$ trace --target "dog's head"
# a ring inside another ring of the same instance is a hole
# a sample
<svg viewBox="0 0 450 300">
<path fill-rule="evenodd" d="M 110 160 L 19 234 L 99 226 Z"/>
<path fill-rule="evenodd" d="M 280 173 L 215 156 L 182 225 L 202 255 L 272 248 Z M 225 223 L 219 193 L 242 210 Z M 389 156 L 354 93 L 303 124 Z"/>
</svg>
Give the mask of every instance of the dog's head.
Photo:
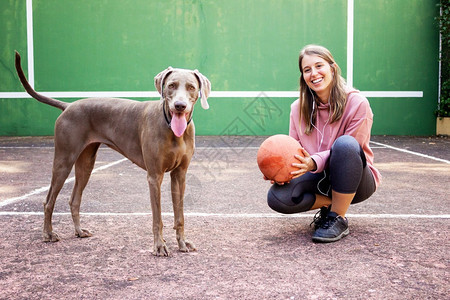
<svg viewBox="0 0 450 300">
<path fill-rule="evenodd" d="M 154 80 L 155 86 L 164 101 L 165 101 L 169 111 L 166 113 L 170 114 L 171 120 L 170 124 L 173 132 L 178 137 L 182 136 L 187 126 L 187 123 L 191 117 L 194 105 L 199 97 L 201 98 L 201 105 L 204 109 L 208 109 L 209 107 L 207 99 L 211 91 L 211 86 L 210 81 L 197 70 L 178 69 L 170 67 L 155 76 Z"/>
</svg>

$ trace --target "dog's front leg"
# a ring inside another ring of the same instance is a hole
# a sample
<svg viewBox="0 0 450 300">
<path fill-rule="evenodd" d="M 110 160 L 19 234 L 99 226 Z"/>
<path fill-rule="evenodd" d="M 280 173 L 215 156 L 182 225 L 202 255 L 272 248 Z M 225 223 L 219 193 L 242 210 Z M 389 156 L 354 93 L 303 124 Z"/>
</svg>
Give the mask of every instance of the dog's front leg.
<svg viewBox="0 0 450 300">
<path fill-rule="evenodd" d="M 163 175 L 159 174 L 157 175 L 151 174 L 147 174 L 147 179 L 149 184 L 151 207 L 152 211 L 153 225 L 154 247 L 153 251 L 153 255 L 158 256 L 169 256 L 169 251 L 167 247 L 163 238 L 163 225 L 161 211 L 161 186 L 163 178 Z"/>
<path fill-rule="evenodd" d="M 186 169 L 179 167 L 171 172 L 171 187 L 172 197 L 174 216 L 174 228 L 176 231 L 176 236 L 179 248 L 179 251 L 184 252 L 195 251 L 196 249 L 193 243 L 185 239 L 184 228 L 184 197 L 185 187 Z"/>
</svg>

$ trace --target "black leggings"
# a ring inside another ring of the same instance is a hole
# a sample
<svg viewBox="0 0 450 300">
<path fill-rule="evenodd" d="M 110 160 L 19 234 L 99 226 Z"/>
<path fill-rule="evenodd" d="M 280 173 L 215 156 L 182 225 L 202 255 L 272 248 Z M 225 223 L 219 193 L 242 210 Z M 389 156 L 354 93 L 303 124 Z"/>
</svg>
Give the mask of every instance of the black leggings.
<svg viewBox="0 0 450 300">
<path fill-rule="evenodd" d="M 336 139 L 331 149 L 327 169 L 320 173 L 307 173 L 297 178 L 293 179 L 290 183 L 282 185 L 273 184 L 268 193 L 268 205 L 274 210 L 278 212 L 287 214 L 303 212 L 311 209 L 315 202 L 317 193 L 331 198 L 333 190 L 337 192 L 347 194 L 356 193 L 352 201 L 352 204 L 361 202 L 369 198 L 375 191 L 376 187 L 374 178 L 370 169 L 367 165 L 365 155 L 359 143 L 351 136 L 345 135 Z"/>
</svg>

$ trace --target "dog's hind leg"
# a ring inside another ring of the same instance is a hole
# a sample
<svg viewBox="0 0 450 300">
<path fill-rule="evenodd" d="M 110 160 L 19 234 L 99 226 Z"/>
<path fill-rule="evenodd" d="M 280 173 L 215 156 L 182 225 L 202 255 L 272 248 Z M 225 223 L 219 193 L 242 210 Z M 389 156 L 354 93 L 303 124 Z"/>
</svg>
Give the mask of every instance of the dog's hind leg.
<svg viewBox="0 0 450 300">
<path fill-rule="evenodd" d="M 60 240 L 59 236 L 53 232 L 52 223 L 52 216 L 56 200 L 57 197 L 72 169 L 76 156 L 67 156 L 65 155 L 55 147 L 55 156 L 53 164 L 52 177 L 51 183 L 44 206 L 44 215 L 43 238 L 43 242 L 56 242 Z"/>
<path fill-rule="evenodd" d="M 75 164 L 75 181 L 71 198 L 69 202 L 73 221 L 75 229 L 75 235 L 80 238 L 89 237 L 93 235 L 87 230 L 81 228 L 80 219 L 80 208 L 82 196 L 83 191 L 87 184 L 94 166 L 98 149 L 101 143 L 95 143 L 87 146 L 79 156 Z"/>
</svg>

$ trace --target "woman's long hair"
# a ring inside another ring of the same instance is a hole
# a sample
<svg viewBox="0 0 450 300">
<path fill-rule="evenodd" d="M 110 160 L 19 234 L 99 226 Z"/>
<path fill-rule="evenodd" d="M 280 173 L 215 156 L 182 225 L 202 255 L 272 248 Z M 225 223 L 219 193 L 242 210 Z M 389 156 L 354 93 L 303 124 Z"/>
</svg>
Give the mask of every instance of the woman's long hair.
<svg viewBox="0 0 450 300">
<path fill-rule="evenodd" d="M 309 135 L 313 131 L 316 120 L 317 112 L 314 108 L 313 103 L 318 97 L 315 92 L 310 89 L 309 88 L 304 79 L 302 71 L 302 61 L 305 55 L 315 55 L 320 57 L 330 64 L 330 66 L 334 71 L 334 75 L 332 79 L 332 85 L 329 100 L 331 115 L 329 121 L 331 123 L 337 121 L 342 117 L 346 103 L 347 95 L 345 86 L 346 86 L 345 80 L 341 75 L 341 71 L 334 59 L 329 50 L 324 47 L 316 45 L 307 45 L 301 50 L 299 58 L 299 67 L 301 75 L 300 78 L 300 113 L 299 124 L 301 129 L 302 124 L 301 122 L 302 118 L 305 122 L 306 126 L 304 130 L 305 134 Z M 319 102 L 315 102 L 315 106 L 318 106 Z"/>
</svg>

